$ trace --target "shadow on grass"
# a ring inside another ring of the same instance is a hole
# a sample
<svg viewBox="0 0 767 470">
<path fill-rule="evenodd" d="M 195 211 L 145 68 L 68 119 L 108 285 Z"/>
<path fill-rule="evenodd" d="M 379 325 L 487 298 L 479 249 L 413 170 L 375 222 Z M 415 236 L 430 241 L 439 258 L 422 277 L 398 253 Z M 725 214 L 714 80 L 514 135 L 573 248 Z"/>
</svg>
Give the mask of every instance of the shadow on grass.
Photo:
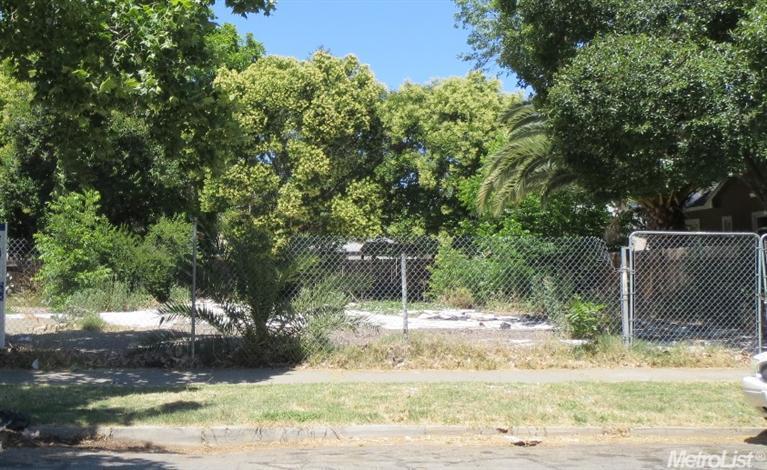
<svg viewBox="0 0 767 470">
<path fill-rule="evenodd" d="M 38 386 L 22 385 L 0 385 L 0 402 L 3 408 L 30 415 L 32 427 L 44 425 L 74 426 L 95 432 L 95 427 L 102 425 L 128 426 L 146 421 L 154 417 L 162 416 L 164 421 L 175 415 L 201 410 L 206 406 L 203 402 L 173 396 L 179 393 L 199 390 L 199 387 L 178 386 L 162 387 L 98 386 L 76 385 Z M 79 432 L 75 435 L 84 438 L 93 437 L 93 433 Z M 110 400 L 116 398 L 126 398 L 117 406 L 111 404 Z M 147 406 L 147 402 L 160 401 L 157 405 Z"/>
<path fill-rule="evenodd" d="M 138 331 L 93 331 L 71 330 L 25 335 L 8 335 L 7 350 L 0 350 L 0 369 L 22 369 L 34 367 L 45 370 L 80 368 L 138 368 L 189 369 L 193 367 L 287 367 L 301 363 L 306 356 L 305 346 L 297 336 L 282 334 L 272 335 L 266 345 L 248 348 L 242 337 L 205 333 L 196 335 L 194 360 L 190 354 L 190 334 L 184 331 L 165 329 Z"/>
</svg>

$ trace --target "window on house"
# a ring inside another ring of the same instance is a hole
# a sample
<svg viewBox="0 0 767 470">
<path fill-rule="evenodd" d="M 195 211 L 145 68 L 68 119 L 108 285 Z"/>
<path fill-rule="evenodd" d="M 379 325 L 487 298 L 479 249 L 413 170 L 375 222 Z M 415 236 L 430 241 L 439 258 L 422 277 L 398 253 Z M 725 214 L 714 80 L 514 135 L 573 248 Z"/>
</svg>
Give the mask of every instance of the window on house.
<svg viewBox="0 0 767 470">
<path fill-rule="evenodd" d="M 721 227 L 722 231 L 727 232 L 732 232 L 733 230 L 733 223 L 732 216 L 722 216 L 721 221 Z"/>
<path fill-rule="evenodd" d="M 758 212 L 753 212 L 751 216 L 752 222 L 752 229 L 757 232 L 761 230 L 767 229 L 767 211 L 760 211 Z"/>
<path fill-rule="evenodd" d="M 685 222 L 686 226 L 689 231 L 700 231 L 700 219 L 687 219 Z"/>
</svg>

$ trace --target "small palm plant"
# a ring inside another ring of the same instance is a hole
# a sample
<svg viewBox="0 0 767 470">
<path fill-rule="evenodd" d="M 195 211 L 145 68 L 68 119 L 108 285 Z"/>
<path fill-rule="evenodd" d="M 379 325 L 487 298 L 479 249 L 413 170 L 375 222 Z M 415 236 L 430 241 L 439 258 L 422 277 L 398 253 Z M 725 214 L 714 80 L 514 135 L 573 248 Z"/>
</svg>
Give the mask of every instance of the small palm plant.
<svg viewBox="0 0 767 470">
<path fill-rule="evenodd" d="M 188 302 L 170 302 L 159 309 L 165 322 L 179 317 L 190 318 L 193 311 L 196 318 L 213 328 L 225 338 L 234 339 L 237 346 L 237 361 L 249 364 L 302 361 L 310 353 L 323 352 L 331 346 L 329 334 L 338 329 L 356 329 L 363 320 L 347 317 L 344 309 L 348 300 L 346 295 L 334 288 L 338 285 L 331 277 L 310 285 L 302 283 L 302 273 L 314 263 L 311 258 L 274 254 L 269 236 L 258 232 L 250 232 L 224 244 L 223 254 L 209 257 L 202 263 L 205 282 L 199 287 L 203 298 L 193 309 Z"/>
<path fill-rule="evenodd" d="M 477 203 L 480 211 L 499 216 L 508 205 L 518 202 L 533 191 L 541 192 L 545 195 L 573 182 L 573 175 L 566 170 L 558 154 L 554 152 L 547 131 L 545 118 L 531 103 L 521 102 L 510 107 L 504 115 L 503 120 L 509 129 L 508 138 L 504 146 L 489 158 L 484 167 L 484 176 L 479 190 Z"/>
</svg>

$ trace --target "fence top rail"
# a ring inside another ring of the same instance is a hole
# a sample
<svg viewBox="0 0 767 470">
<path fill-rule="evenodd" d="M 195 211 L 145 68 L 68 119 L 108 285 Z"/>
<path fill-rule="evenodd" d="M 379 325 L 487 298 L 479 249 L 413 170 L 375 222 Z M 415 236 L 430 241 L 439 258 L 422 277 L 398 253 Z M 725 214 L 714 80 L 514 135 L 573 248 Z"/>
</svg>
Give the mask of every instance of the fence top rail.
<svg viewBox="0 0 767 470">
<path fill-rule="evenodd" d="M 640 235 L 676 235 L 699 236 L 705 235 L 706 236 L 721 236 L 726 237 L 745 236 L 749 236 L 757 238 L 760 236 L 754 232 L 717 232 L 695 231 L 666 231 L 656 230 L 654 231 L 644 230 L 632 232 L 630 238 Z"/>
<path fill-rule="evenodd" d="M 762 238 L 756 232 L 717 232 L 695 231 L 635 231 L 630 234 L 628 246 L 630 250 L 643 251 L 648 240 L 644 237 L 656 235 L 662 236 L 695 237 L 737 238 L 751 238 L 757 247 Z"/>
</svg>

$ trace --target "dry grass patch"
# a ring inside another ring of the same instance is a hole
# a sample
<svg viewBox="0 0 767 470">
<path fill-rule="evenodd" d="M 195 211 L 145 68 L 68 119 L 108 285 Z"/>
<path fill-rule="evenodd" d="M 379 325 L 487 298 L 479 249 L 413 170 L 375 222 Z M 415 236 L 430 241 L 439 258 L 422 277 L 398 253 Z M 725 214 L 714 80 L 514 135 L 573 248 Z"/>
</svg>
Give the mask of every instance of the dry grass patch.
<svg viewBox="0 0 767 470">
<path fill-rule="evenodd" d="M 614 367 L 691 367 L 710 368 L 743 367 L 749 364 L 749 354 L 719 346 L 682 344 L 666 347 L 639 342 L 627 347 L 618 337 L 601 337 L 592 344 L 584 345 L 567 344 L 554 339 L 532 344 L 519 344 L 495 342 L 469 342 L 464 339 L 453 339 L 448 335 L 412 333 L 408 340 L 399 335 L 386 336 L 366 344 L 342 346 L 330 352 L 311 356 L 306 364 L 312 367 L 350 369 L 463 369 L 490 370 L 516 368 L 531 369 L 561 368 Z"/>
</svg>

